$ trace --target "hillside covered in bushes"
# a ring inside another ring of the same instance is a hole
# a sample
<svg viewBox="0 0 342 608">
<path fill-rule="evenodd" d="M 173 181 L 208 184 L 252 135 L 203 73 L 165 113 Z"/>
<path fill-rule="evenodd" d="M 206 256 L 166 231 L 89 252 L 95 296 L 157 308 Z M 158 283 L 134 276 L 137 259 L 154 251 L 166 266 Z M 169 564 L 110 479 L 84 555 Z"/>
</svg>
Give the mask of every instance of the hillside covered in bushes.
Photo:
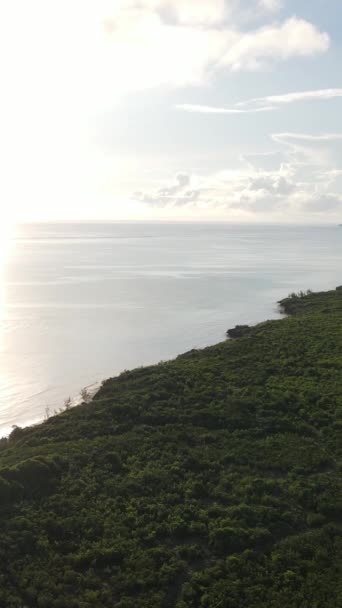
<svg viewBox="0 0 342 608">
<path fill-rule="evenodd" d="M 15 428 L 9 439 L 0 441 L 0 607 L 7 608 L 337 608 L 342 605 L 341 537 L 342 289 L 325 293 L 293 295 L 282 302 L 283 309 L 292 316 L 256 325 L 241 337 L 201 350 L 193 350 L 172 361 L 124 373 L 105 382 L 92 402 L 67 411 L 33 428 Z"/>
</svg>

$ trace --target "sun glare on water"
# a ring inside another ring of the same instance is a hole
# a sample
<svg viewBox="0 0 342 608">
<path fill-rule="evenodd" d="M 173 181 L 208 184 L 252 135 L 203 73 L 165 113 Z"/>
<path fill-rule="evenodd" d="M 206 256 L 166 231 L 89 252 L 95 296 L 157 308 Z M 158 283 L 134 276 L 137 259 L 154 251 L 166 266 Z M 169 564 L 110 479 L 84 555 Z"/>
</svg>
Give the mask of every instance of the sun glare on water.
<svg viewBox="0 0 342 608">
<path fill-rule="evenodd" d="M 9 257 L 14 234 L 14 225 L 7 221 L 2 220 L 0 224 L 0 324 L 4 318 L 5 309 L 6 265 Z M 1 325 L 0 327 L 0 338 L 1 336 Z M 0 347 L 1 345 L 1 338 L 0 340 Z"/>
<path fill-rule="evenodd" d="M 14 224 L 7 220 L 0 220 L 0 267 L 2 267 L 6 259 L 9 252 L 11 242 L 13 237 L 14 231 Z"/>
</svg>

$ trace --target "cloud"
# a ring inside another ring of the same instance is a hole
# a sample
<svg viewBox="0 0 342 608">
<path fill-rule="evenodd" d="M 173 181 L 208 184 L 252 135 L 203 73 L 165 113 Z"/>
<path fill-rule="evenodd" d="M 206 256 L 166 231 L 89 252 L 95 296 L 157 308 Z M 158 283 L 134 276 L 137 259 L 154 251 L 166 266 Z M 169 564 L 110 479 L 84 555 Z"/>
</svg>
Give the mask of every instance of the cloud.
<svg viewBox="0 0 342 608">
<path fill-rule="evenodd" d="M 241 167 L 204 175 L 183 173 L 171 183 L 149 192 L 140 193 L 135 199 L 145 204 L 171 211 L 182 207 L 204 215 L 246 218 L 252 219 L 257 216 L 278 219 L 310 219 L 314 217 L 339 221 L 339 215 L 342 211 L 342 168 L 335 163 L 341 156 L 342 149 L 335 150 L 334 154 L 328 154 L 325 147 L 337 146 L 341 148 L 342 134 L 336 133 L 325 133 L 320 135 L 296 133 L 272 134 L 271 139 L 277 147 L 273 152 L 246 156 L 240 159 Z M 316 153 L 320 156 L 319 167 L 317 162 Z M 273 164 L 273 168 L 265 168 L 265 165 Z"/>
<path fill-rule="evenodd" d="M 324 172 L 324 176 L 325 178 L 327 177 L 331 179 L 342 177 L 342 169 L 335 168 L 337 169 L 331 169 L 327 171 Z"/>
<path fill-rule="evenodd" d="M 230 13 L 228 5 L 224 0 L 146 0 L 142 2 L 135 2 L 139 6 L 144 6 L 147 8 L 158 11 L 165 21 L 177 22 L 183 24 L 206 24 L 204 25 L 221 23 Z"/>
<path fill-rule="evenodd" d="M 341 146 L 342 138 L 342 133 L 334 133 L 313 134 L 285 132 L 283 133 L 276 133 L 272 134 L 272 140 L 276 143 L 286 147 L 288 151 L 288 157 L 305 166 L 309 164 L 316 166 L 316 172 L 318 167 L 322 168 L 327 167 L 333 163 L 335 159 L 340 157 L 342 152 Z"/>
<path fill-rule="evenodd" d="M 311 91 L 293 92 L 280 95 L 276 95 L 261 97 L 239 102 L 231 107 L 224 107 L 210 106 L 195 104 L 177 104 L 176 109 L 197 113 L 216 114 L 239 114 L 265 112 L 275 110 L 281 106 L 306 101 L 324 101 L 338 98 L 342 98 L 342 88 L 335 88 L 333 89 L 324 89 Z"/>
<path fill-rule="evenodd" d="M 252 16 L 265 16 L 276 13 L 281 9 L 284 3 L 283 0 L 121 0 L 117 0 L 117 5 L 120 10 L 124 8 L 129 9 L 154 11 L 160 16 L 165 23 L 176 23 L 184 25 L 217 25 L 238 23 L 241 21 L 245 22 L 247 18 L 253 21 Z"/>
<path fill-rule="evenodd" d="M 273 109 L 272 107 L 268 107 L 254 108 L 250 109 L 248 108 L 244 109 L 236 107 L 231 108 L 211 106 L 200 105 L 192 104 L 179 104 L 175 107 L 178 109 L 193 113 L 216 114 L 238 114 L 255 113 L 268 111 Z"/>
<path fill-rule="evenodd" d="M 286 132 L 284 133 L 276 133 L 271 136 L 273 140 L 279 143 L 283 143 L 293 145 L 293 142 L 325 142 L 338 141 L 342 140 L 342 133 L 328 133 L 317 135 L 297 133 Z"/>
<path fill-rule="evenodd" d="M 279 11 L 282 7 L 284 3 L 284 0 L 259 0 L 259 6 L 264 9 L 271 12 L 275 12 Z"/>
<path fill-rule="evenodd" d="M 70 107 L 83 113 L 102 111 L 104 105 L 111 107 L 125 93 L 161 86 L 180 87 L 205 83 L 217 72 L 255 69 L 287 58 L 312 56 L 326 51 L 329 46 L 329 36 L 307 21 L 294 17 L 286 21 L 251 30 L 251 22 L 239 24 L 246 5 L 253 9 L 263 6 L 263 20 L 267 23 L 271 13 L 281 5 L 277 2 L 247 2 L 215 0 L 105 0 L 96 3 L 91 0 L 62 0 L 50 6 L 43 0 L 18 0 L 12 3 L 2 3 L 0 7 L 0 54 L 6 58 L 3 75 L 3 87 L 11 91 L 11 104 L 25 98 L 33 112 L 36 106 L 50 107 L 59 115 Z"/>
<path fill-rule="evenodd" d="M 162 196 L 172 196 L 181 192 L 190 185 L 190 179 L 189 175 L 185 174 L 178 174 L 175 179 L 175 183 L 159 191 Z"/>
<path fill-rule="evenodd" d="M 337 211 L 341 213 L 342 211 L 342 196 L 335 193 L 319 194 L 321 193 L 315 193 L 310 196 L 307 196 L 306 199 L 303 203 L 303 207 L 304 211 L 305 211 L 317 214 L 324 214 Z"/>
<path fill-rule="evenodd" d="M 282 3 L 257 0 L 114 0 L 60 0 L 54 3 L 43 0 L 0 2 L 0 55 L 2 88 L 6 92 L 0 99 L 1 160 L 4 178 L 0 185 L 2 200 L 15 200 L 19 210 L 26 200 L 45 209 L 47 200 L 82 200 L 90 179 L 96 200 L 100 189 L 113 193 L 112 174 L 107 166 L 111 158 L 103 159 L 93 142 L 93 126 L 106 111 L 111 111 L 125 95 L 158 87 L 180 87 L 207 84 L 214 75 L 240 70 L 259 69 L 290 58 L 310 57 L 325 52 L 329 45 L 329 36 L 312 23 L 296 17 L 284 21 L 277 13 Z M 153 204 L 172 205 L 205 205 L 208 200 L 220 206 L 230 193 L 215 180 L 193 176 L 188 184 L 175 180 L 154 191 L 140 194 Z M 249 107 L 233 108 L 238 113 L 247 113 Z M 244 176 L 240 181 L 249 192 L 248 182 Z M 252 196 L 263 196 L 258 189 Z M 232 190 L 232 196 L 238 198 L 239 194 Z M 255 111 L 266 111 L 258 106 Z M 95 156 L 94 165 L 89 161 Z"/>
<path fill-rule="evenodd" d="M 320 32 L 314 25 L 302 19 L 292 17 L 280 25 L 271 25 L 246 34 L 237 34 L 221 59 L 220 64 L 234 71 L 249 70 L 257 70 L 276 60 L 286 60 L 295 57 L 306 57 L 327 51 L 330 45 L 329 34 Z"/>
<path fill-rule="evenodd" d="M 257 177 L 250 178 L 249 184 L 248 186 L 251 191 L 260 191 L 262 190 L 270 193 L 284 195 L 290 194 L 294 189 L 294 184 L 292 183 L 286 178 L 278 173 L 275 173 Z"/>
<path fill-rule="evenodd" d="M 259 211 L 271 206 L 281 205 L 284 201 L 284 197 L 293 192 L 294 186 L 291 180 L 291 171 L 286 168 L 281 168 L 274 171 L 261 171 L 244 167 L 239 171 L 229 170 L 205 176 L 185 176 L 181 184 L 180 175 L 171 183 L 154 191 L 146 192 L 138 192 L 133 195 L 133 199 L 149 206 L 171 209 L 182 207 L 201 210 L 220 210 L 237 209 Z"/>
<path fill-rule="evenodd" d="M 323 100 L 329 100 L 342 97 L 342 88 L 332 88 L 330 89 L 326 89 L 295 92 L 288 93 L 281 95 L 276 95 L 256 98 L 238 103 L 236 107 L 246 107 L 252 109 L 258 109 L 259 106 L 265 106 L 266 104 L 274 108 L 280 105 L 285 105 L 304 101 Z"/>
<path fill-rule="evenodd" d="M 274 63 L 296 57 L 308 57 L 328 51 L 330 41 L 328 34 L 320 31 L 316 26 L 305 20 L 293 17 L 283 22 L 252 29 L 245 24 L 242 30 L 239 25 L 240 12 L 242 3 L 225 3 L 218 0 L 169 0 L 142 1 L 122 4 L 104 18 L 104 31 L 107 35 L 105 66 L 108 75 L 112 69 L 115 80 L 116 89 L 135 90 L 163 85 L 176 86 L 195 85 L 206 82 L 211 75 L 223 70 L 236 71 L 260 69 Z"/>
<path fill-rule="evenodd" d="M 133 200 L 138 201 L 153 207 L 159 207 L 163 208 L 167 207 L 172 208 L 177 207 L 192 206 L 199 196 L 199 190 L 193 189 L 191 187 L 191 177 L 185 173 L 177 174 L 172 182 L 152 192 L 147 192 L 137 191 L 132 197 Z"/>
</svg>

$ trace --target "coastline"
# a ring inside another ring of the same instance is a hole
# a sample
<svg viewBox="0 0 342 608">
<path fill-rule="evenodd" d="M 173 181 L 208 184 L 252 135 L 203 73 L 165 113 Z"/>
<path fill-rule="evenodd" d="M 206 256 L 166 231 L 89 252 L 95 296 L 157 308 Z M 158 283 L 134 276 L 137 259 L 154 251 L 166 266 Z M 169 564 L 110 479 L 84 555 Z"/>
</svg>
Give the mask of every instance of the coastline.
<svg viewBox="0 0 342 608">
<path fill-rule="evenodd" d="M 292 290 L 311 287 L 315 290 L 327 289 L 340 282 L 341 235 L 338 230 L 307 227 L 222 226 L 210 227 L 168 225 L 161 229 L 149 225 L 77 225 L 58 225 L 21 227 L 21 236 L 30 242 L 19 240 L 15 246 L 16 253 L 6 282 L 6 305 L 0 331 L 0 341 L 4 346 L 0 353 L 0 401 L 1 405 L 0 436 L 10 432 L 13 424 L 22 426 L 43 420 L 46 407 L 58 410 L 70 395 L 74 404 L 80 401 L 78 392 L 82 387 L 129 369 L 170 359 L 193 348 L 203 348 L 223 340 L 226 329 L 237 324 L 253 325 L 266 319 L 279 318 L 275 303 Z M 69 253 L 70 246 L 75 253 L 71 263 Z M 87 260 L 91 245 L 94 259 Z M 287 248 L 292 238 L 297 247 Z M 40 252 L 38 257 L 32 257 L 32 251 Z M 55 257 L 55 246 L 60 254 Z"/>
<path fill-rule="evenodd" d="M 88 606 L 88 599 L 100 599 L 104 608 L 114 605 L 111 590 L 120 587 L 120 605 L 127 607 L 169 606 L 170 593 L 181 597 L 190 587 L 196 591 L 199 577 L 207 584 L 196 605 L 217 606 L 217 588 L 222 597 L 229 597 L 234 586 L 238 590 L 231 606 L 299 606 L 302 597 L 318 598 L 317 606 L 338 606 L 336 562 L 340 554 L 339 504 L 337 500 L 340 484 L 340 421 L 342 318 L 342 292 L 336 291 L 291 297 L 285 302 L 296 306 L 291 315 L 254 326 L 246 336 L 180 355 L 176 359 L 129 371 L 105 381 L 93 401 L 66 411 L 33 428 L 19 429 L 0 444 L 0 483 L 4 554 L 12 556 L 3 567 L 2 604 L 19 606 L 27 590 L 27 580 L 42 606 L 51 606 L 56 587 L 63 605 Z M 48 585 L 41 595 L 42 550 Z M 286 584 L 298 571 L 300 575 L 292 588 Z M 177 603 L 178 608 L 193 608 L 194 604 Z M 255 588 L 263 590 L 255 604 Z M 322 576 L 322 547 L 324 562 L 324 580 Z M 110 594 L 99 596 L 108 587 Z"/>
<path fill-rule="evenodd" d="M 318 297 L 331 292 L 313 292 L 310 290 L 290 294 L 286 297 L 276 302 L 279 318 L 270 320 L 266 319 L 250 326 L 242 326 L 238 325 L 233 328 L 226 331 L 224 340 L 199 348 L 194 348 L 159 363 L 170 363 L 178 358 L 186 357 L 214 347 L 225 342 L 235 341 L 252 334 L 259 327 L 271 322 L 281 321 L 287 317 L 297 314 L 303 304 L 303 300 L 309 296 Z M 64 413 L 67 411 L 93 402 L 105 384 L 112 381 L 125 373 L 133 373 L 137 370 L 143 370 L 159 364 L 157 363 L 149 365 L 142 365 L 129 370 L 125 370 L 108 378 L 87 385 L 74 397 L 70 397 L 64 401 L 64 405 L 55 408 L 47 407 L 45 413 L 44 417 L 32 423 L 28 423 L 22 426 L 18 425 L 13 425 L 11 430 L 0 438 L 5 440 L 10 436 L 13 429 L 25 429 L 36 428 L 48 420 Z M 236 335 L 232 334 L 242 327 L 248 329 Z M 342 293 L 342 286 L 337 286 L 334 290 Z"/>
<path fill-rule="evenodd" d="M 48 420 L 64 413 L 67 411 L 93 402 L 100 391 L 104 384 L 114 379 L 119 377 L 126 372 L 131 373 L 137 370 L 143 369 L 163 363 L 171 362 L 180 357 L 185 357 L 195 352 L 199 352 L 208 348 L 214 347 L 218 344 L 239 339 L 228 336 L 228 332 L 231 330 L 223 331 L 221 335 L 225 337 L 218 342 L 197 348 L 193 348 L 188 351 L 179 353 L 165 361 L 163 360 L 157 363 L 138 366 L 128 370 L 123 370 L 119 373 L 99 381 L 93 382 L 83 387 L 76 396 L 68 397 L 62 405 L 55 407 L 51 406 L 47 406 L 43 417 L 31 423 L 24 424 L 23 426 L 14 424 L 8 432 L 0 437 L 0 441 L 8 439 L 14 429 L 33 429 L 43 424 Z M 286 299 L 273 303 L 277 306 L 275 308 L 279 314 L 278 318 L 272 319 L 274 321 L 281 321 L 284 317 L 290 315 L 283 308 L 282 304 Z M 250 331 L 262 324 L 267 323 L 270 319 L 266 319 L 249 326 Z"/>
<path fill-rule="evenodd" d="M 32 428 L 32 429 L 44 423 L 48 419 L 61 414 L 70 409 L 73 409 L 87 402 L 91 402 L 101 388 L 104 380 L 98 381 L 85 386 L 78 394 L 65 400 L 64 404 L 55 407 L 51 406 L 47 406 L 45 410 L 45 416 L 35 419 L 31 422 L 29 421 L 23 425 L 17 424 L 13 424 L 8 428 L 7 432 L 1 432 L 0 441 L 9 437 L 12 431 L 17 428 Z M 85 401 L 82 397 L 82 391 L 87 390 L 87 400 Z"/>
</svg>

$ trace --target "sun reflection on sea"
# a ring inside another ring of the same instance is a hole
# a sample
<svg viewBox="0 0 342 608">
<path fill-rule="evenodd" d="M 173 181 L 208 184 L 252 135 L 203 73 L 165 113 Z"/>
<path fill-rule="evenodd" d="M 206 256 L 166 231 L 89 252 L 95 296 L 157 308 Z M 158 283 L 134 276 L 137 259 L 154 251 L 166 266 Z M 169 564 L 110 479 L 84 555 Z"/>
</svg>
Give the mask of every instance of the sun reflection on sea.
<svg viewBox="0 0 342 608">
<path fill-rule="evenodd" d="M 1 222 L 0 225 L 0 347 L 2 350 L 3 344 L 3 326 L 6 314 L 6 275 L 7 265 L 14 242 L 14 238 L 15 228 L 13 224 Z"/>
</svg>

